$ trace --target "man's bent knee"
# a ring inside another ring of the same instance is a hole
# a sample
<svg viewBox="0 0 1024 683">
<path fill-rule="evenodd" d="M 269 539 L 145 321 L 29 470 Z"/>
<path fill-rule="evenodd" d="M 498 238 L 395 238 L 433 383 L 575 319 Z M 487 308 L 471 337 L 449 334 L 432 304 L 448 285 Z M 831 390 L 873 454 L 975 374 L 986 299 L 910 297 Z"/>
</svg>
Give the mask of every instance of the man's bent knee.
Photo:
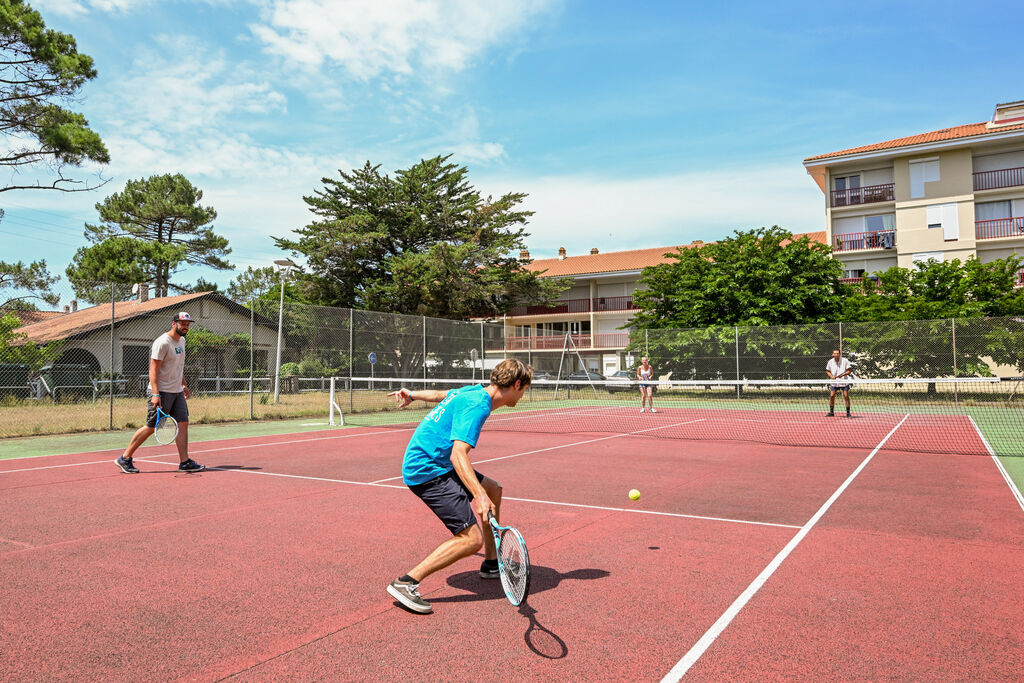
<svg viewBox="0 0 1024 683">
<path fill-rule="evenodd" d="M 465 548 L 465 554 L 470 555 L 474 554 L 482 548 L 483 544 L 483 538 L 478 526 L 474 524 L 456 535 L 456 538 L 461 538 Z"/>
</svg>

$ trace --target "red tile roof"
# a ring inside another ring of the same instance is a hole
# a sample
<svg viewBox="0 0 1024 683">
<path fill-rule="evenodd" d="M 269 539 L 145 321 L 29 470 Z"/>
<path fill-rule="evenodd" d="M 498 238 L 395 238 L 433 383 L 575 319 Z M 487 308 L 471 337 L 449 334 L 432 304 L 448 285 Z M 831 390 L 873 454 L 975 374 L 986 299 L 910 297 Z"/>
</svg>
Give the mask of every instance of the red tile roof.
<svg viewBox="0 0 1024 683">
<path fill-rule="evenodd" d="M 804 160 L 806 162 L 854 154 L 911 146 L 921 144 L 992 134 L 1024 129 L 1024 124 L 1008 125 L 989 128 L 986 122 L 963 125 L 862 146 L 810 157 Z"/>
<path fill-rule="evenodd" d="M 560 277 L 585 274 L 608 273 L 637 270 L 667 262 L 672 259 L 665 254 L 674 252 L 678 249 L 700 246 L 704 243 L 692 243 L 684 245 L 662 247 L 576 256 L 567 256 L 563 259 L 553 258 L 532 260 L 525 268 L 536 272 L 543 271 L 543 277 Z M 813 241 L 826 244 L 825 231 L 818 231 L 793 235 L 798 238 L 806 235 Z"/>
<path fill-rule="evenodd" d="M 0 318 L 12 314 L 19 319 L 22 325 L 27 325 L 48 319 L 63 315 L 61 311 L 38 311 L 14 309 L 0 309 Z"/>
<path fill-rule="evenodd" d="M 17 329 L 15 333 L 26 335 L 28 342 L 44 343 L 67 338 L 111 325 L 111 307 L 106 304 L 101 304 L 23 326 Z M 214 292 L 199 292 L 188 294 L 150 299 L 144 302 L 134 300 L 115 303 L 113 316 L 115 323 L 143 315 L 156 313 L 169 308 L 178 308 L 205 296 L 218 295 Z M 169 314 L 166 321 L 168 330 L 171 322 Z"/>
</svg>

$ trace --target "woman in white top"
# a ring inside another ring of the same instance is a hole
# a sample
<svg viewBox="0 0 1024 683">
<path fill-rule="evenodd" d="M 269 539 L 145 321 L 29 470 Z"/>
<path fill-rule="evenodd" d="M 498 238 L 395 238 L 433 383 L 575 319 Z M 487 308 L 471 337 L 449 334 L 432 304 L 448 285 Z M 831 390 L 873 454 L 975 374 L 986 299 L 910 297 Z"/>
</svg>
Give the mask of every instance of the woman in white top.
<svg viewBox="0 0 1024 683">
<path fill-rule="evenodd" d="M 653 378 L 653 368 L 649 363 L 648 357 L 642 357 L 641 364 L 637 369 L 637 378 L 640 382 L 641 402 L 641 413 L 645 412 L 646 406 L 649 405 L 651 414 L 657 412 L 653 406 L 653 397 L 654 385 L 651 381 Z"/>
</svg>

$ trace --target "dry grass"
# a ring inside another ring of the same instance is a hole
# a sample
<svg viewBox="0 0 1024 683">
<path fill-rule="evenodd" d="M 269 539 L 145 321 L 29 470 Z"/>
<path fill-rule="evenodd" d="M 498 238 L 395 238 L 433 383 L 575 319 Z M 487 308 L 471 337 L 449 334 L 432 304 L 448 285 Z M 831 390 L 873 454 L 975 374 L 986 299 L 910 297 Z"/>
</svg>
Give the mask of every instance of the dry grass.
<svg viewBox="0 0 1024 683">
<path fill-rule="evenodd" d="M 36 402 L 7 402 L 0 405 L 0 437 L 12 437 L 106 431 L 111 430 L 111 410 L 109 400 L 91 401 L 76 403 L 53 403 L 45 400 Z M 327 394 L 315 392 L 296 394 L 283 394 L 279 403 L 274 405 L 272 394 L 258 394 L 254 396 L 252 417 L 250 413 L 250 398 L 248 394 L 226 395 L 194 395 L 188 402 L 191 424 L 213 424 L 246 421 L 251 419 L 272 420 L 313 416 L 326 418 L 328 406 Z M 136 429 L 145 421 L 146 407 L 143 398 L 115 398 L 113 408 L 113 430 Z"/>
</svg>

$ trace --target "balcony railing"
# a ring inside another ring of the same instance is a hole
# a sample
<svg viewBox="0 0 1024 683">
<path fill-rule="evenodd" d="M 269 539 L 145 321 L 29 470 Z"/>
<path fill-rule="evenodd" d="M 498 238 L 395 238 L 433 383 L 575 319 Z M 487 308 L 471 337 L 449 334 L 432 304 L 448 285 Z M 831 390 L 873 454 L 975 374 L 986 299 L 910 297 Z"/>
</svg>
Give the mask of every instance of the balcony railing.
<svg viewBox="0 0 1024 683">
<path fill-rule="evenodd" d="M 883 184 L 840 190 L 833 190 L 831 194 L 831 207 L 849 206 L 886 201 L 894 201 L 894 183 Z"/>
<path fill-rule="evenodd" d="M 1016 273 L 1015 287 L 1024 287 L 1024 269 L 1022 269 L 1018 271 Z"/>
<path fill-rule="evenodd" d="M 1006 237 L 1024 237 L 1024 217 L 1013 217 L 1008 218 L 978 221 L 975 222 L 976 239 L 988 239 Z"/>
<path fill-rule="evenodd" d="M 592 299 L 573 299 L 556 301 L 546 305 L 521 306 L 512 308 L 507 315 L 514 316 L 522 316 L 543 315 L 598 312 L 607 311 L 623 311 L 635 309 L 632 296 L 613 296 L 611 297 L 596 297 Z"/>
<path fill-rule="evenodd" d="M 505 349 L 509 351 L 540 350 L 560 350 L 566 345 L 566 334 L 561 334 L 547 335 L 509 336 L 502 339 L 494 339 L 487 342 L 486 350 L 492 351 Z M 629 343 L 629 332 L 615 332 L 613 333 L 579 334 L 570 335 L 573 344 L 580 349 L 592 349 L 605 348 L 624 349 Z"/>
<path fill-rule="evenodd" d="M 1016 168 L 1000 169 L 996 170 L 973 173 L 973 183 L 975 191 L 1003 188 L 1024 185 L 1024 167 L 1018 167 Z"/>
<path fill-rule="evenodd" d="M 862 284 L 864 277 L 851 277 L 849 278 L 840 278 L 839 281 L 840 283 L 854 285 L 858 285 Z"/>
<path fill-rule="evenodd" d="M 895 247 L 896 241 L 896 235 L 895 230 L 883 230 L 883 231 L 851 233 L 833 235 L 833 252 L 844 252 L 875 249 L 890 249 Z"/>
</svg>

